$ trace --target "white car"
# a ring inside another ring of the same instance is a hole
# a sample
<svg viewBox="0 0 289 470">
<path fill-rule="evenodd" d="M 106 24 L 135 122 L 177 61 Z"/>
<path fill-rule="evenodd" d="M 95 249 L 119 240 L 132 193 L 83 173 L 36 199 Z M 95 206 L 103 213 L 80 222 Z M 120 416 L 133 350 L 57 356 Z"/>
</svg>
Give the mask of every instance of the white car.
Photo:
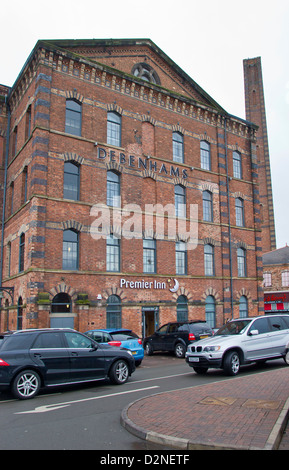
<svg viewBox="0 0 289 470">
<path fill-rule="evenodd" d="M 283 315 L 267 315 L 251 318 L 247 318 L 231 320 L 221 327 L 213 337 L 198 341 L 188 346 L 186 354 L 186 361 L 196 372 L 201 374 L 207 372 L 208 368 L 222 368 L 227 375 L 236 375 L 239 371 L 240 365 L 255 362 L 264 362 L 268 360 L 282 357 L 289 366 L 289 315 Z"/>
</svg>

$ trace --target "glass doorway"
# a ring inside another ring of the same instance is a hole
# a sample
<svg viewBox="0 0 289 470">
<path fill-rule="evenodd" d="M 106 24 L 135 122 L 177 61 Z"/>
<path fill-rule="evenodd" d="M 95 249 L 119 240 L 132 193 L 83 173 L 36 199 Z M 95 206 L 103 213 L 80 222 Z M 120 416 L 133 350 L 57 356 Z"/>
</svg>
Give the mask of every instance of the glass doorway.
<svg viewBox="0 0 289 470">
<path fill-rule="evenodd" d="M 152 334 L 158 329 L 159 323 L 159 307 L 142 307 L 142 334 L 143 338 Z"/>
</svg>

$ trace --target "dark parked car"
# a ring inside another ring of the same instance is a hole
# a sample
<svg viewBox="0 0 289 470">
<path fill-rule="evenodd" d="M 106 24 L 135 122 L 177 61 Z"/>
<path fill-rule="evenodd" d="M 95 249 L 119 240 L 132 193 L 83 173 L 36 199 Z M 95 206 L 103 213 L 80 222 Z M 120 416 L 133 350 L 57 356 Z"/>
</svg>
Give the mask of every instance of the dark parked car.
<svg viewBox="0 0 289 470">
<path fill-rule="evenodd" d="M 144 350 L 142 345 L 142 341 L 132 330 L 128 329 L 111 329 L 96 329 L 85 332 L 86 335 L 91 338 L 98 343 L 105 344 L 105 343 L 120 347 L 122 347 L 130 350 L 134 358 L 137 368 L 141 363 L 144 356 Z"/>
<path fill-rule="evenodd" d="M 22 399 L 32 398 L 38 393 L 41 387 L 50 387 L 68 384 L 82 383 L 90 381 L 102 380 L 108 378 L 115 384 L 124 384 L 135 369 L 135 361 L 130 351 L 109 345 L 98 344 L 90 338 L 76 331 L 68 329 L 40 329 L 36 330 L 24 330 L 0 334 L 0 390 L 10 388 L 15 397 Z"/>
<path fill-rule="evenodd" d="M 146 337 L 143 342 L 145 351 L 147 355 L 152 355 L 154 351 L 173 351 L 178 358 L 184 358 L 188 345 L 195 341 L 206 338 L 213 335 L 213 331 L 206 322 L 198 321 L 189 321 L 187 322 L 171 322 L 162 326 L 154 333 L 150 336 Z"/>
</svg>

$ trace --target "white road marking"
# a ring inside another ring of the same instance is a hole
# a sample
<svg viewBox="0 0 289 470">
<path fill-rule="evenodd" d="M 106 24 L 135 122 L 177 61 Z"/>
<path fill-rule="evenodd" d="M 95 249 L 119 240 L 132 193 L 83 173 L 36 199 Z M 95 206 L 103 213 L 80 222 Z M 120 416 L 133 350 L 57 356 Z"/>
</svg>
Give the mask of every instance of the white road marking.
<svg viewBox="0 0 289 470">
<path fill-rule="evenodd" d="M 43 413 L 56 410 L 62 408 L 67 407 L 73 404 L 78 403 L 104 398 L 108 398 L 114 396 L 122 395 L 136 392 L 149 390 L 159 388 L 159 386 L 153 386 L 151 387 L 150 387 L 121 392 L 110 394 L 99 396 L 92 397 L 78 400 L 74 400 L 69 402 L 65 402 L 57 404 L 47 405 L 37 407 L 32 410 L 14 413 L 15 414 L 26 414 Z"/>
</svg>

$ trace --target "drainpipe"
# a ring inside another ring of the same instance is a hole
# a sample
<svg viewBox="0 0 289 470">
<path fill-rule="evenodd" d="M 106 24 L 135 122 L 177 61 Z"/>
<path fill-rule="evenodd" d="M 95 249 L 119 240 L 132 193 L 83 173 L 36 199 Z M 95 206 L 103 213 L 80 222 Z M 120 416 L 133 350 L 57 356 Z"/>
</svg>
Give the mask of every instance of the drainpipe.
<svg viewBox="0 0 289 470">
<path fill-rule="evenodd" d="M 230 294 L 231 312 L 231 316 L 232 320 L 234 318 L 233 307 L 233 286 L 232 265 L 232 251 L 231 232 L 230 211 L 230 203 L 229 184 L 229 180 L 230 180 L 228 172 L 228 164 L 227 143 L 227 119 L 225 116 L 225 129 L 224 133 L 225 139 L 225 149 L 226 171 L 226 188 L 227 192 L 228 208 L 228 222 L 229 244 L 229 254 L 230 276 Z"/>
<path fill-rule="evenodd" d="M 6 95 L 5 100 L 5 101 L 8 111 L 7 133 L 6 138 L 6 151 L 5 158 L 4 181 L 3 199 L 2 222 L 1 244 L 0 267 L 0 286 L 2 286 L 3 272 L 2 274 L 3 268 L 3 261 L 4 241 L 4 230 L 5 214 L 6 198 L 7 188 L 6 190 L 7 180 L 7 174 L 8 160 L 9 150 L 10 130 L 10 126 L 11 114 L 10 107 L 7 101 L 7 97 Z"/>
</svg>

